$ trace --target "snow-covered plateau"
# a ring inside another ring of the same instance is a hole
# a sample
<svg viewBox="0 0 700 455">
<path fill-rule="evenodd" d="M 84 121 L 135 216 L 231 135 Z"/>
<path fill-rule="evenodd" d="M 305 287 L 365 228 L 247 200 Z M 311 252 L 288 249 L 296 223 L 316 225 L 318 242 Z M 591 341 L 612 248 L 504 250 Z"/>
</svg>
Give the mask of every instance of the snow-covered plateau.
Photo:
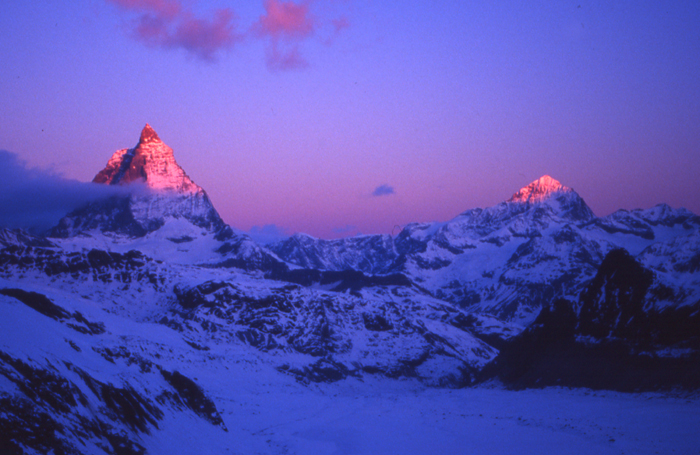
<svg viewBox="0 0 700 455">
<path fill-rule="evenodd" d="M 224 223 L 203 190 L 177 165 L 172 151 L 147 124 L 134 148 L 117 151 L 93 182 L 124 187 L 124 194 L 93 202 L 65 216 L 54 228 L 41 235 L 0 228 L 0 454 L 411 454 L 516 453 L 609 454 L 700 453 L 700 216 L 662 204 L 647 210 L 620 211 L 599 219 L 575 191 L 546 175 L 516 192 L 510 199 L 490 208 L 469 210 L 444 223 L 410 223 L 397 236 L 381 235 L 322 241 L 299 233 L 277 244 L 262 246 Z"/>
</svg>

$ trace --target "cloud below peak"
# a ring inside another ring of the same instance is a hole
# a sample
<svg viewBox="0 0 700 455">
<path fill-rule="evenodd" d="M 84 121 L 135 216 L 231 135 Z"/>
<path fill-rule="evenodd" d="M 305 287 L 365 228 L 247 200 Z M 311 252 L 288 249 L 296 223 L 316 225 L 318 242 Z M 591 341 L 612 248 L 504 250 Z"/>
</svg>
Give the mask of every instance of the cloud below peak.
<svg viewBox="0 0 700 455">
<path fill-rule="evenodd" d="M 0 149 L 0 227 L 21 228 L 36 232 L 41 232 L 56 225 L 61 218 L 70 212 L 90 202 L 118 195 L 124 195 L 137 189 L 81 182 L 65 178 L 50 171 L 40 169 L 30 168 L 13 153 Z"/>
</svg>

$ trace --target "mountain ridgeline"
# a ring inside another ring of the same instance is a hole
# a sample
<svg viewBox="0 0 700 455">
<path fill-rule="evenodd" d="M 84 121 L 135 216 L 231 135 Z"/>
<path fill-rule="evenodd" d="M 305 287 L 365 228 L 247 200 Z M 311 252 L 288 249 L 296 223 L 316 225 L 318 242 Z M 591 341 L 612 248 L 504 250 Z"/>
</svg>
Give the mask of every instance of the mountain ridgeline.
<svg viewBox="0 0 700 455">
<path fill-rule="evenodd" d="M 555 385 L 632 391 L 700 388 L 700 216 L 662 204 L 647 210 L 623 210 L 598 218 L 577 193 L 549 176 L 542 176 L 494 207 L 469 209 L 447 222 L 409 224 L 397 235 L 368 235 L 328 241 L 299 234 L 265 247 L 223 222 L 203 189 L 193 182 L 176 162 L 172 151 L 147 124 L 134 148 L 116 151 L 93 182 L 125 188 L 120 195 L 91 203 L 68 214 L 43 237 L 18 230 L 0 229 L 0 401 L 3 405 L 1 444 L 20 454 L 23 446 L 44 453 L 48 445 L 65 453 L 145 453 L 141 438 L 180 415 L 227 432 L 219 410 L 222 396 L 210 391 L 233 368 L 254 375 L 265 371 L 304 384 L 376 377 L 416 381 L 431 387 L 464 387 L 491 380 L 515 388 Z M 32 327 L 32 342 L 28 342 L 20 327 Z"/>
</svg>

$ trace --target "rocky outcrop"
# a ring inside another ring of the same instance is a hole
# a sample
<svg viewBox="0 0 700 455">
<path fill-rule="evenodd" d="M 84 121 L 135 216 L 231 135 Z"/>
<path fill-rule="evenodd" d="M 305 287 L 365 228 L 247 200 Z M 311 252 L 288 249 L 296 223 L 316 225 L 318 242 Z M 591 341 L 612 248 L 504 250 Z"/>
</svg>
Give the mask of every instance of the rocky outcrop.
<svg viewBox="0 0 700 455">
<path fill-rule="evenodd" d="M 700 387 L 700 302 L 677 304 L 678 298 L 671 287 L 663 283 L 653 271 L 645 267 L 624 250 L 618 249 L 610 252 L 603 261 L 596 275 L 581 294 L 578 302 L 560 299 L 545 307 L 532 325 L 519 335 L 505 342 L 497 359 L 482 371 L 480 380 L 484 381 L 496 378 L 512 388 L 563 386 L 636 391 L 681 388 L 695 389 Z"/>
</svg>

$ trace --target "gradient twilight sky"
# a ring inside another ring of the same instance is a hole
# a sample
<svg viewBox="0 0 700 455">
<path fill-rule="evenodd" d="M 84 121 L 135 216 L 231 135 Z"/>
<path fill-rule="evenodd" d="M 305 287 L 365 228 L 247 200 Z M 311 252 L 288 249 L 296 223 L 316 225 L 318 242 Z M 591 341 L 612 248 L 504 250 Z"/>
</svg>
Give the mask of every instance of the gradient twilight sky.
<svg viewBox="0 0 700 455">
<path fill-rule="evenodd" d="M 390 233 L 394 226 L 416 221 L 445 221 L 468 209 L 494 205 L 545 173 L 574 188 L 600 217 L 620 208 L 648 208 L 662 201 L 700 213 L 700 1 L 491 1 L 487 2 L 408 0 L 397 2 L 362 0 L 71 0 L 4 0 L 0 12 L 0 149 L 11 152 L 28 167 L 51 171 L 71 180 L 90 181 L 117 149 L 135 146 L 144 123 L 151 124 L 192 179 L 206 190 L 225 221 L 242 230 L 271 223 L 291 234 L 299 231 L 326 238 L 362 233 Z"/>
</svg>

